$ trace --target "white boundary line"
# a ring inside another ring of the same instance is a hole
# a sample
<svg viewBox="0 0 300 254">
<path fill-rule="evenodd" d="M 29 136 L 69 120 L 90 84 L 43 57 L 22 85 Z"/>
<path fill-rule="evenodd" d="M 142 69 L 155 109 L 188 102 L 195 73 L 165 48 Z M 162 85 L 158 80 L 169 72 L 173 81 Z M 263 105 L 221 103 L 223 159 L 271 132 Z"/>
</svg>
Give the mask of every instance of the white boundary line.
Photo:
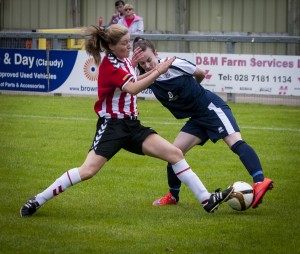
<svg viewBox="0 0 300 254">
<path fill-rule="evenodd" d="M 47 119 L 63 120 L 84 121 L 96 121 L 97 119 L 95 115 L 95 118 L 74 117 L 49 116 L 29 115 L 9 114 L 0 114 L 0 118 L 26 118 Z M 300 129 L 290 128 L 270 127 L 265 127 L 245 126 L 240 126 L 241 129 L 249 129 L 260 130 L 279 131 L 283 131 L 300 132 Z M 151 124 L 173 125 L 183 125 L 185 121 L 177 122 L 171 122 L 151 121 L 146 121 L 144 119 L 142 123 Z"/>
</svg>

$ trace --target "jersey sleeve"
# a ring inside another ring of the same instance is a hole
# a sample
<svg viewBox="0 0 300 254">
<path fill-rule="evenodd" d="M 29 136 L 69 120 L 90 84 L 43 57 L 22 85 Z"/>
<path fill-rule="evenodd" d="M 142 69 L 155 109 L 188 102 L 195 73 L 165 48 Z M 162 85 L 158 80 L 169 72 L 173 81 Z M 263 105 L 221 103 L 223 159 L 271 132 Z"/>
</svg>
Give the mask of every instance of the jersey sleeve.
<svg viewBox="0 0 300 254">
<path fill-rule="evenodd" d="M 121 68 L 116 64 L 109 63 L 109 60 L 106 58 L 107 63 L 101 65 L 99 71 L 99 73 L 98 82 L 102 83 L 104 87 L 109 86 L 114 86 L 122 90 L 127 83 L 132 80 L 134 80 L 134 76 L 132 74 Z"/>
<path fill-rule="evenodd" d="M 196 69 L 196 65 L 184 59 L 178 58 L 176 58 L 174 62 L 172 64 L 172 68 L 179 70 L 188 75 L 192 75 L 191 76 L 195 73 Z"/>
<path fill-rule="evenodd" d="M 111 79 L 113 84 L 116 84 L 114 85 L 122 90 L 123 90 L 124 86 L 130 81 L 134 80 L 134 79 L 133 75 L 120 68 L 116 68 L 118 69 L 114 69 L 111 73 Z"/>
</svg>

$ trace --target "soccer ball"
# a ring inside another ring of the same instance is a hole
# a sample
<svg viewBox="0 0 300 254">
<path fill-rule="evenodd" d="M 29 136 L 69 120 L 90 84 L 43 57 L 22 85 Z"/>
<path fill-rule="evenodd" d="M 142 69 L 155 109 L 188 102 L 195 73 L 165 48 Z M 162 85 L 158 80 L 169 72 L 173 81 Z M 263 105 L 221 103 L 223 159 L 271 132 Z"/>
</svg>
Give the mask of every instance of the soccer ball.
<svg viewBox="0 0 300 254">
<path fill-rule="evenodd" d="M 251 185 L 245 182 L 241 181 L 237 181 L 232 185 L 234 189 L 231 195 L 230 196 L 229 200 L 227 200 L 227 204 L 233 209 L 239 211 L 244 211 L 248 209 L 251 205 L 253 201 L 254 193 L 254 191 Z"/>
</svg>

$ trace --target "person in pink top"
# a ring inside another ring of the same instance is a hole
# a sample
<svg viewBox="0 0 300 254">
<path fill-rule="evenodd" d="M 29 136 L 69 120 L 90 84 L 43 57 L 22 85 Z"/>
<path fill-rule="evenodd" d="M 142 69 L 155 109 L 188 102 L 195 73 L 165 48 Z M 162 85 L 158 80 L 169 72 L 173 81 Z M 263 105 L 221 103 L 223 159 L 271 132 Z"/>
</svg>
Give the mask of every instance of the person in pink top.
<svg viewBox="0 0 300 254">
<path fill-rule="evenodd" d="M 144 25 L 143 18 L 135 14 L 135 11 L 133 5 L 129 4 L 127 4 L 124 6 L 124 10 L 123 17 L 117 23 L 128 28 L 130 34 L 142 34 L 144 31 Z"/>
</svg>

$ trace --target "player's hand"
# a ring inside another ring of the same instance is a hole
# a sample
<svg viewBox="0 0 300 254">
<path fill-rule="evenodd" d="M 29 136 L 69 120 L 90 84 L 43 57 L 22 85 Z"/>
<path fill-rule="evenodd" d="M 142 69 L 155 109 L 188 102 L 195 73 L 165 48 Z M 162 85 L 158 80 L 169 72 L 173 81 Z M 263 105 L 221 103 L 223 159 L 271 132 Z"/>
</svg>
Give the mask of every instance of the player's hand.
<svg viewBox="0 0 300 254">
<path fill-rule="evenodd" d="M 138 63 L 142 56 L 143 52 L 141 48 L 139 47 L 137 47 L 134 51 L 133 53 L 131 63 L 132 61 L 132 66 L 135 68 L 138 64 Z"/>
<path fill-rule="evenodd" d="M 117 10 L 112 16 L 114 18 L 118 17 L 119 13 Z"/>
<path fill-rule="evenodd" d="M 176 58 L 176 56 L 174 56 L 170 58 L 166 58 L 165 61 L 161 62 L 160 63 L 156 65 L 155 69 L 161 74 L 163 74 L 167 72 L 169 68 L 172 64 Z"/>
</svg>

